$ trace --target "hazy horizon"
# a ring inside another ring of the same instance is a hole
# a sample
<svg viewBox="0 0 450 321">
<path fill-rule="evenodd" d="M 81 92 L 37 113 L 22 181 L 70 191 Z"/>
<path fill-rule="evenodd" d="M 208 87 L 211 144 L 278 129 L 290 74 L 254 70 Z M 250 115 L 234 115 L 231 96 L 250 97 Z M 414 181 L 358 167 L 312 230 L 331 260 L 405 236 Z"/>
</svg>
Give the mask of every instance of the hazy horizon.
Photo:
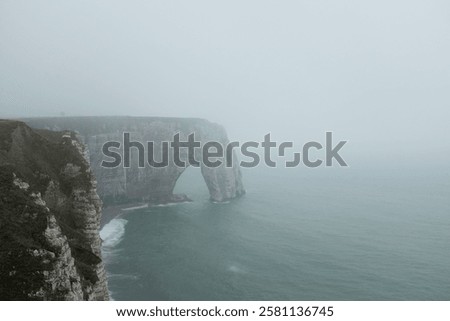
<svg viewBox="0 0 450 321">
<path fill-rule="evenodd" d="M 444 161 L 450 156 L 450 143 L 447 138 L 450 113 L 450 5 L 447 1 L 380 1 L 370 4 L 353 1 L 255 1 L 216 3 L 208 1 L 116 1 L 1 1 L 0 9 L 0 117 L 72 116 L 111 115 L 185 117 L 199 117 L 225 125 L 231 139 L 261 139 L 263 134 L 271 131 L 277 139 L 303 142 L 320 138 L 329 130 L 335 132 L 337 138 L 351 141 L 354 154 L 371 152 L 399 157 L 406 161 L 413 156 Z"/>
</svg>

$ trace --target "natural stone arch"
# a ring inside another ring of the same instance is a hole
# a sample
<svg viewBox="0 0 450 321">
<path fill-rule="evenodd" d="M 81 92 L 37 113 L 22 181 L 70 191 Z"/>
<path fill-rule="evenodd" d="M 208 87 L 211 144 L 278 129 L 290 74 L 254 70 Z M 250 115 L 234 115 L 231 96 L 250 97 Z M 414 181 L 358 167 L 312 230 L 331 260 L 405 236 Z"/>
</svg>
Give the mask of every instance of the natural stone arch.
<svg viewBox="0 0 450 321">
<path fill-rule="evenodd" d="M 98 193 L 105 202 L 117 202 L 144 201 L 154 203 L 165 203 L 179 199 L 173 192 L 177 180 L 186 168 L 178 168 L 172 164 L 165 168 L 153 168 L 149 166 L 142 168 L 135 166 L 125 169 L 121 166 L 114 168 L 105 168 L 101 166 L 103 158 L 102 147 L 106 141 L 121 141 L 124 132 L 132 133 L 133 139 L 143 142 L 152 141 L 156 142 L 171 141 L 177 132 L 184 140 L 191 133 L 196 134 L 196 140 L 203 142 L 215 141 L 225 146 L 228 142 L 227 134 L 222 126 L 202 119 L 179 118 L 141 117 L 59 117 L 57 118 L 39 118 L 26 120 L 32 127 L 56 130 L 72 130 L 77 132 L 87 147 L 86 154 L 98 183 Z M 209 191 L 211 201 L 221 202 L 237 197 L 245 193 L 242 182 L 239 166 L 234 162 L 232 167 L 221 166 L 214 168 L 209 168 L 201 164 L 201 172 Z M 202 160 L 201 154 L 197 154 L 197 159 Z"/>
</svg>

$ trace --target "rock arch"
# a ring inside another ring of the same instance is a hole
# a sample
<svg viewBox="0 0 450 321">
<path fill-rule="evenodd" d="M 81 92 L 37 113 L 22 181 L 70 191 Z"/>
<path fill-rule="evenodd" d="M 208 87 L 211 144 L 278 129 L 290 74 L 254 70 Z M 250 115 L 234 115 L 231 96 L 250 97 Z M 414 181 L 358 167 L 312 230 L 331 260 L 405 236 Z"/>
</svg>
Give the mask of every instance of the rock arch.
<svg viewBox="0 0 450 321">
<path fill-rule="evenodd" d="M 179 133 L 182 140 L 186 139 L 189 134 L 194 133 L 197 140 L 201 142 L 215 141 L 224 145 L 228 143 L 226 131 L 222 126 L 202 119 L 184 118 L 128 117 L 59 117 L 55 118 L 43 118 L 25 119 L 31 127 L 55 130 L 69 130 L 76 131 L 87 147 L 85 154 L 90 164 L 98 183 L 97 187 L 98 193 L 105 203 L 116 203 L 132 201 L 144 201 L 152 203 L 163 203 L 186 200 L 188 196 L 177 195 L 173 193 L 176 182 L 185 169 L 176 166 L 169 161 L 169 166 L 162 168 L 155 168 L 147 165 L 143 168 L 138 168 L 136 160 L 136 156 L 132 157 L 131 168 L 120 166 L 113 168 L 106 168 L 100 165 L 105 158 L 102 151 L 103 144 L 108 141 L 122 141 L 124 131 L 128 132 L 133 141 L 139 141 L 144 144 L 149 141 L 155 142 L 155 150 L 161 150 L 158 145 L 165 141 L 172 141 L 174 134 Z M 210 194 L 211 201 L 221 202 L 237 197 L 245 193 L 242 182 L 241 172 L 235 161 L 232 167 L 221 166 L 216 168 L 210 168 L 201 164 L 201 172 Z M 196 154 L 197 160 L 201 160 L 201 154 Z M 187 161 L 187 155 L 183 154 L 183 159 Z"/>
</svg>

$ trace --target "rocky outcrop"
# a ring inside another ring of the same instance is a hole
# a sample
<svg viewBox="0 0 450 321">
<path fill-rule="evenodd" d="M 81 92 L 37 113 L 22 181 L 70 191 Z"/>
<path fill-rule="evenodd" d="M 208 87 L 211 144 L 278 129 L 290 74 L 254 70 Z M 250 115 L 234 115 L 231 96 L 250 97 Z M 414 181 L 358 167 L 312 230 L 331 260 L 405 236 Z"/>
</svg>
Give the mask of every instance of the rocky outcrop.
<svg viewBox="0 0 450 321">
<path fill-rule="evenodd" d="M 228 142 L 227 134 L 222 126 L 202 119 L 174 118 L 140 117 L 60 117 L 56 118 L 37 118 L 24 120 L 32 127 L 60 131 L 65 129 L 76 131 L 80 138 L 88 148 L 86 156 L 98 182 L 98 192 L 104 203 L 113 203 L 133 201 L 146 201 L 152 203 L 163 203 L 187 200 L 187 195 L 174 195 L 173 192 L 176 182 L 186 167 L 174 166 L 173 159 L 169 159 L 169 166 L 162 168 L 150 167 L 146 161 L 144 169 L 138 167 L 137 149 L 132 149 L 130 168 L 124 168 L 123 163 L 114 168 L 106 168 L 101 166 L 102 160 L 109 160 L 102 152 L 103 143 L 110 141 L 123 142 L 123 132 L 129 132 L 131 141 L 137 141 L 145 144 L 150 141 L 154 143 L 154 159 L 158 161 L 162 160 L 162 142 L 166 141 L 171 142 L 175 133 L 180 133 L 180 140 L 185 141 L 189 134 L 194 134 L 197 141 L 204 143 L 210 141 L 218 142 L 224 147 Z M 200 148 L 195 154 L 196 160 L 200 160 L 200 167 L 212 201 L 221 202 L 240 196 L 245 192 L 243 187 L 240 169 L 234 160 L 232 167 L 221 166 L 213 168 L 205 166 L 202 161 L 202 152 Z M 188 159 L 187 150 L 181 150 L 180 158 L 185 161 Z M 120 152 L 123 157 L 123 149 Z"/>
<path fill-rule="evenodd" d="M 14 121 L 0 120 L 0 300 L 109 300 L 105 272 L 101 256 L 101 240 L 98 233 L 100 221 L 102 203 L 96 191 L 96 182 L 84 157 L 85 151 L 73 132 L 56 132 L 32 129 L 22 122 Z"/>
</svg>

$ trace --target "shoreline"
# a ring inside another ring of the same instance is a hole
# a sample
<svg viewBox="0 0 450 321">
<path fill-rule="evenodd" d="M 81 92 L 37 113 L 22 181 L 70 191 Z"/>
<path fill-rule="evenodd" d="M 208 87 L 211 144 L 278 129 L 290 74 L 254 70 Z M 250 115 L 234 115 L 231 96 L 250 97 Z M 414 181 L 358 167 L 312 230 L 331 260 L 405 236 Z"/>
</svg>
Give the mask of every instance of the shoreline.
<svg viewBox="0 0 450 321">
<path fill-rule="evenodd" d="M 160 198 L 154 202 L 132 202 L 121 204 L 114 205 L 110 205 L 106 207 L 102 206 L 102 215 L 100 221 L 100 230 L 108 223 L 112 220 L 119 217 L 125 213 L 123 212 L 146 208 L 153 206 L 164 206 L 188 202 L 192 202 L 192 200 L 184 194 L 170 194 L 172 195 L 162 198 Z"/>
<path fill-rule="evenodd" d="M 113 219 L 118 218 L 130 211 L 146 208 L 164 206 L 169 206 L 186 203 L 190 203 L 193 201 L 187 198 L 181 201 L 170 202 L 158 204 L 154 204 L 145 202 L 133 202 L 124 204 L 116 205 L 112 205 L 102 208 L 102 213 L 101 217 L 99 230 L 100 230 Z"/>
<path fill-rule="evenodd" d="M 114 219 L 119 217 L 126 213 L 127 211 L 142 208 L 148 207 L 149 205 L 148 203 L 144 203 L 140 202 L 142 203 L 129 203 L 117 205 L 112 205 L 105 207 L 102 208 L 102 215 L 101 217 L 99 230 L 100 230 L 107 224 Z"/>
</svg>

